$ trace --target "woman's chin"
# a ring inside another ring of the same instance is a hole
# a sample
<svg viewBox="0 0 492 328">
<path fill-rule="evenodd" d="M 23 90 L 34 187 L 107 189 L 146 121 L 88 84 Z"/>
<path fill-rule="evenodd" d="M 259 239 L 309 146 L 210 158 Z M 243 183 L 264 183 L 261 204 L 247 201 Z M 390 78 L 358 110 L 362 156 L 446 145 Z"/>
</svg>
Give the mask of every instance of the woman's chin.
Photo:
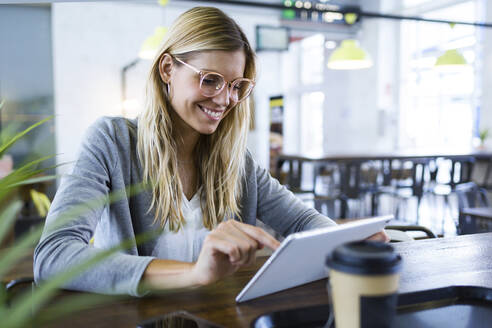
<svg viewBox="0 0 492 328">
<path fill-rule="evenodd" d="M 212 127 L 200 129 L 200 134 L 205 135 L 210 135 L 212 134 L 217 130 L 217 126 L 213 126 L 215 127 Z"/>
</svg>

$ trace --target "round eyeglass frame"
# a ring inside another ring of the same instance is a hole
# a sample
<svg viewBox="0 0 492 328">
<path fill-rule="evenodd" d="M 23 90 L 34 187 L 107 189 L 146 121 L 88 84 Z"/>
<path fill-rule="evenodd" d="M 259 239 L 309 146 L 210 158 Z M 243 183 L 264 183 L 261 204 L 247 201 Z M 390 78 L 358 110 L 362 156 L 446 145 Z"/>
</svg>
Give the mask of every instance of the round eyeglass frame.
<svg viewBox="0 0 492 328">
<path fill-rule="evenodd" d="M 199 87 L 201 92 L 203 96 L 208 97 L 214 97 L 221 93 L 226 85 L 228 86 L 228 95 L 230 99 L 234 100 L 235 103 L 239 103 L 245 100 L 251 93 L 255 85 L 255 81 L 251 79 L 245 78 L 237 78 L 232 81 L 228 82 L 223 75 L 217 72 L 211 71 L 201 70 L 191 65 L 176 57 L 172 57 L 177 61 L 182 64 L 191 69 L 200 76 L 200 82 Z M 213 74 L 217 75 L 222 78 L 223 82 L 222 87 L 218 89 L 212 94 L 204 93 L 204 89 L 202 87 L 203 81 L 208 74 Z M 250 86 L 241 99 L 234 99 L 232 89 L 236 84 L 243 81 L 249 82 Z"/>
</svg>

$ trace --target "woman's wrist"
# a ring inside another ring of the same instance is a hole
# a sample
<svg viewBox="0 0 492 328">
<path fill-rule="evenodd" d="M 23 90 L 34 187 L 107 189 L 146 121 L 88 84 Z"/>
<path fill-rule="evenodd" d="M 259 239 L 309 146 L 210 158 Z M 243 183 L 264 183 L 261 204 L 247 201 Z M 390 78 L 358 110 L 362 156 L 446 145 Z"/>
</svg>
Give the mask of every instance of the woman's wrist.
<svg viewBox="0 0 492 328">
<path fill-rule="evenodd" d="M 143 274 L 140 284 L 139 289 L 144 291 L 149 290 L 160 290 L 182 288 L 198 286 L 199 284 L 193 272 L 194 263 L 182 262 L 170 260 L 165 260 L 155 259 L 150 262 Z"/>
</svg>

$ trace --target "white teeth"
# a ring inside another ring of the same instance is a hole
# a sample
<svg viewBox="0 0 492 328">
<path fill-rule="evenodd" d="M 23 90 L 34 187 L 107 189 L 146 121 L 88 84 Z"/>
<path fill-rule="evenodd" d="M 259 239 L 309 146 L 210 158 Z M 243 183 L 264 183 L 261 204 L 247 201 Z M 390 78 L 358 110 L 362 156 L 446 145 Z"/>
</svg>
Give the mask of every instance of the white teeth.
<svg viewBox="0 0 492 328">
<path fill-rule="evenodd" d="M 219 118 L 222 114 L 222 112 L 214 112 L 207 109 L 203 107 L 202 106 L 203 111 L 209 115 L 215 118 Z"/>
</svg>

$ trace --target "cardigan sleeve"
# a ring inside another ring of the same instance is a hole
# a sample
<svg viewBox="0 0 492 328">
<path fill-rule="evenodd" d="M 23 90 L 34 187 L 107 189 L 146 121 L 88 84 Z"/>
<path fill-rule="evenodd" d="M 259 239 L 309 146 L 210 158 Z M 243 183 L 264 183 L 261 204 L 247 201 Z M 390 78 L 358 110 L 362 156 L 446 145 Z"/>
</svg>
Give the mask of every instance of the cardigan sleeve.
<svg viewBox="0 0 492 328">
<path fill-rule="evenodd" d="M 118 156 L 114 141 L 114 129 L 110 121 L 103 118 L 90 127 L 82 144 L 80 153 L 71 174 L 64 176 L 49 211 L 42 236 L 34 252 L 34 278 L 37 283 L 47 280 L 64 271 L 93 257 L 103 250 L 90 246 L 89 242 L 104 211 L 108 210 L 108 205 L 94 206 L 89 205 L 96 200 L 105 200 L 112 190 L 113 174 L 118 161 Z M 127 294 L 138 296 L 138 287 L 142 274 L 153 257 L 145 257 L 119 252 L 104 260 L 66 283 L 63 287 L 74 290 L 86 291 L 110 294 Z M 61 222 L 62 217 L 76 208 L 83 208 L 82 214 L 75 215 L 65 222 Z M 132 218 L 121 217 L 123 224 Z"/>
</svg>

